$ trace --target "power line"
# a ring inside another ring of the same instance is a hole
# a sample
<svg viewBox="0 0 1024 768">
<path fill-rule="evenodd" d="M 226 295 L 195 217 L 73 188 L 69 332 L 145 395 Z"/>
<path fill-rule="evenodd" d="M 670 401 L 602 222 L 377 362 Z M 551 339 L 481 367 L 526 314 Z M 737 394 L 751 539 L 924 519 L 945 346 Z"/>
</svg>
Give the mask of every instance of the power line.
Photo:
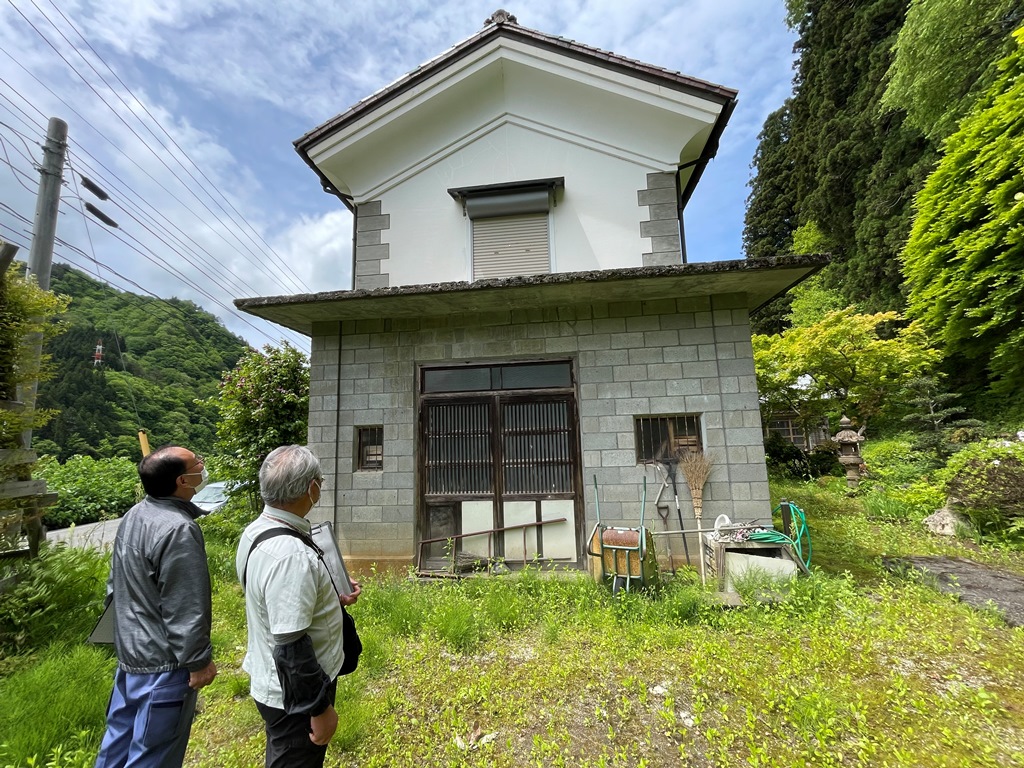
<svg viewBox="0 0 1024 768">
<path fill-rule="evenodd" d="M 172 275 L 177 274 L 158 260 L 145 243 L 122 227 L 120 231 L 127 237 L 146 250 L 145 252 L 127 242 L 112 231 L 108 229 L 110 235 L 138 253 L 157 266 Z M 194 283 L 190 283 L 191 288 L 205 297 L 273 342 L 276 341 L 271 336 L 254 325 L 235 308 L 224 303 L 208 291 Z M 156 237 L 175 254 L 205 277 L 211 287 L 218 285 L 217 278 L 209 273 L 196 263 L 143 225 L 145 229 Z M 289 329 L 282 329 L 282 334 L 290 334 L 294 344 L 297 339 Z M 298 344 L 303 344 L 303 340 L 298 340 Z"/>
<path fill-rule="evenodd" d="M 140 244 L 136 247 L 126 239 L 119 236 L 116 230 L 108 230 L 109 235 L 120 242 L 172 276 L 180 277 L 145 248 L 145 244 L 125 231 L 124 235 Z M 264 331 L 252 323 L 242 315 L 238 314 L 236 309 L 224 304 L 215 297 L 194 283 L 191 287 L 198 293 L 205 297 L 269 340 L 273 343 L 274 339 Z"/>
<path fill-rule="evenodd" d="M 146 217 L 157 226 L 168 231 L 172 229 L 180 233 L 181 237 L 188 241 L 196 248 L 207 254 L 211 259 L 215 258 L 211 253 L 157 208 L 150 203 L 139 193 L 126 182 L 121 179 L 103 163 L 82 147 L 83 154 L 91 159 L 110 176 L 106 176 L 93 165 L 83 160 L 79 164 L 89 169 L 91 178 L 101 181 L 111 189 L 121 188 L 123 197 L 125 204 L 131 205 L 140 215 Z M 155 218 L 144 213 L 142 206 L 134 203 L 131 198 L 132 194 L 139 199 L 161 220 L 166 222 L 166 226 L 159 224 Z M 263 267 L 262 263 L 257 262 L 256 265 L 264 275 L 273 280 L 278 279 Z M 112 198 L 110 202 L 131 216 L 129 211 L 116 199 Z M 259 291 L 251 286 L 246 286 L 258 296 Z M 233 272 L 224 273 L 236 279 Z M 71 152 L 72 156 L 76 153 Z"/>
<path fill-rule="evenodd" d="M 182 321 L 198 342 L 205 343 L 202 334 L 190 325 L 188 315 L 171 300 L 164 298 L 149 290 L 113 269 L 110 265 L 104 263 L 92 257 L 95 262 L 106 270 L 149 296 L 162 302 L 161 308 L 174 310 L 180 317 L 175 318 Z M 87 259 L 91 258 L 82 249 L 58 238 L 57 242 L 62 246 L 75 252 Z M 26 224 L 31 224 L 30 220 L 14 211 L 10 206 L 0 202 L 0 207 L 5 208 Z M 21 234 L 9 227 L 5 227 L 16 237 L 32 237 L 27 231 Z M 258 328 L 251 326 L 273 344 L 278 341 Z M 61 253 L 61 257 L 76 266 L 80 266 L 65 254 Z M 101 278 L 101 282 L 109 283 Z M 243 322 L 247 322 L 244 318 L 240 318 Z M 147 305 L 141 305 L 144 309 Z"/>
<path fill-rule="evenodd" d="M 4 79 L 0 76 L 0 81 L 6 86 L 15 94 L 21 98 L 29 106 L 39 113 L 44 120 L 47 119 L 46 115 Z M 31 117 L 25 111 L 13 104 L 11 104 L 28 119 L 31 125 Z M 8 54 L 8 58 L 13 58 Z"/>
<path fill-rule="evenodd" d="M 25 154 L 23 155 L 31 165 L 35 166 L 36 162 L 32 156 L 31 148 L 27 141 L 34 139 L 32 137 L 5 122 L 0 121 L 0 125 L 6 128 L 12 132 L 21 140 L 22 144 L 25 148 Z"/>
<path fill-rule="evenodd" d="M 181 179 L 162 157 L 149 144 L 99 92 L 87 78 L 74 66 L 42 31 L 18 8 L 14 5 L 13 0 L 8 0 L 21 17 L 93 93 L 139 141 L 158 161 L 203 207 L 210 214 L 220 221 L 222 220 L 191 187 Z M 134 116 L 131 106 L 127 104 L 74 46 L 71 42 L 39 8 L 33 4 L 43 17 L 64 39 L 81 58 L 90 66 L 100 79 L 121 101 Z M 310 290 L 277 257 L 281 264 L 281 275 L 287 278 L 307 292 Z M 254 257 L 258 259 L 258 255 L 248 249 L 235 233 L 236 240 Z M 198 181 L 179 160 L 178 165 L 182 167 L 194 182 L 198 183 Z M 157 139 L 155 134 L 146 126 L 152 136 Z M 227 214 L 226 210 L 220 205 L 222 211 Z M 160 143 L 161 149 L 168 149 Z M 208 190 L 202 190 L 209 195 Z M 145 125 L 140 119 L 140 124 Z"/>
<path fill-rule="evenodd" d="M 210 186 L 224 201 L 245 225 L 256 235 L 271 254 L 287 269 L 281 258 L 259 233 L 248 222 L 193 159 L 187 153 L 149 110 L 143 101 L 137 97 L 131 89 L 91 44 L 85 36 L 54 2 L 50 0 L 51 5 L 68 25 L 82 40 L 88 48 L 143 110 L 174 146 L 189 162 Z M 74 46 L 36 4 L 31 0 L 33 4 L 70 45 Z M 96 73 L 108 88 L 127 106 L 111 85 L 93 68 Z M 312 291 L 303 282 L 296 275 L 299 283 L 307 293 Z M 182 165 L 191 178 L 196 178 Z M 83 60 L 89 63 L 85 56 L 79 53 Z M 140 124 L 146 125 L 140 118 Z M 151 130 L 150 134 L 157 138 Z"/>
<path fill-rule="evenodd" d="M 66 107 L 83 123 L 137 168 L 151 181 L 182 206 L 182 208 L 202 223 L 202 217 L 178 196 L 157 179 L 108 137 L 100 131 L 86 118 L 45 83 L 28 70 L 24 66 L 5 51 L 0 50 L 2 52 Z M 214 233 L 230 247 L 241 256 L 252 263 L 268 277 L 276 281 L 279 277 L 269 272 L 263 262 L 258 259 L 250 259 L 245 253 L 241 251 L 217 228 L 210 228 Z M 93 155 L 83 148 L 83 152 L 91 158 L 124 186 L 130 189 L 132 188 Z M 132 190 L 133 194 L 143 199 L 140 194 Z M 16 94 L 23 99 L 26 98 L 15 90 Z M 154 206 L 147 202 L 150 207 L 156 210 Z"/>
<path fill-rule="evenodd" d="M 255 325 L 239 313 L 238 309 L 224 303 L 208 292 L 193 284 L 193 289 L 213 302 L 219 307 L 225 310 L 230 315 L 243 322 L 272 343 L 280 341 Z M 189 264 L 197 269 L 209 282 L 211 286 L 219 285 L 220 281 L 193 262 L 143 224 L 141 225 Z M 116 238 L 170 274 L 175 275 L 169 269 L 150 256 L 149 252 L 144 252 L 121 239 Z M 291 342 L 301 347 L 304 343 L 304 339 L 299 339 L 290 331 L 282 328 L 282 336 L 290 338 Z M 22 220 L 27 224 L 31 225 L 31 220 L 17 212 L 8 205 L 0 203 L 0 205 Z M 31 176 L 18 169 L 8 158 L 6 163 L 15 174 L 19 174 L 31 180 Z M 124 233 L 141 246 L 146 247 L 144 243 L 129 232 Z M 92 247 L 91 235 L 88 230 L 88 221 L 86 217 L 86 230 Z M 30 194 L 34 191 L 18 179 Z M 0 137 L 0 144 L 6 152 L 6 147 Z M 79 194 L 78 199 L 82 199 Z"/>
<path fill-rule="evenodd" d="M 212 270 L 218 271 L 219 265 L 212 263 L 194 249 L 185 244 L 177 235 L 151 217 L 148 217 L 154 228 L 149 227 L 140 217 L 146 215 L 136 206 L 132 206 L 139 210 L 138 217 L 118 202 L 117 198 L 110 198 L 109 202 L 123 212 L 153 236 L 184 257 L 164 236 L 170 238 L 176 242 L 177 246 L 188 252 Z M 244 287 L 257 296 L 260 291 L 232 271 L 224 271 L 222 274 L 231 281 L 236 289 Z M 196 242 L 179 228 L 175 227 L 187 239 L 198 248 L 202 248 Z M 153 229 L 159 229 L 163 234 Z"/>
<path fill-rule="evenodd" d="M 84 208 L 80 211 L 85 221 L 85 229 L 93 262 L 97 268 L 97 278 L 101 280 L 99 269 L 99 264 L 96 258 L 94 245 L 92 239 L 88 221 Z M 115 345 L 117 349 L 123 372 L 127 374 L 127 367 L 125 363 L 123 351 L 120 344 L 118 329 L 111 318 L 112 329 L 114 336 Z M 140 432 L 143 430 L 143 423 L 136 404 L 133 390 L 129 382 L 126 380 L 127 388 L 133 411 L 136 415 L 137 425 Z M 75 187 L 76 192 L 80 203 L 82 201 L 75 178 L 75 173 L 73 168 L 71 168 L 71 177 Z"/>
<path fill-rule="evenodd" d="M 223 282 L 200 267 L 148 226 L 140 219 L 130 213 L 127 209 L 120 205 L 117 206 L 122 210 L 153 236 L 198 270 L 209 280 L 211 285 L 219 285 Z M 220 307 L 224 309 L 232 315 L 240 319 L 274 344 L 277 340 L 255 326 L 245 318 L 238 314 L 237 309 L 228 306 L 214 297 L 210 294 L 194 286 L 193 287 L 199 292 L 211 300 Z M 34 179 L 32 176 L 19 169 L 10 159 L 8 154 L 6 163 L 11 169 L 19 183 L 30 193 L 34 193 L 31 187 L 27 186 L 18 176 L 22 176 L 30 181 Z M 239 283 L 239 282 L 255 294 L 259 294 L 258 290 L 246 282 L 238 280 L 234 273 L 224 271 L 223 275 L 230 278 L 229 282 Z M 291 338 L 292 343 L 302 346 L 305 341 L 297 338 L 289 331 L 285 329 L 283 333 Z M 216 271 L 216 267 L 206 260 L 197 254 L 193 254 L 203 261 L 205 265 Z M 2 147 L 6 156 L 6 145 L 0 137 L 0 147 Z M 141 244 L 143 243 L 129 233 L 125 233 Z M 69 151 L 69 160 L 73 155 Z M 78 194 L 78 200 L 83 199 Z M 3 206 L 5 207 L 13 211 L 9 206 Z M 27 223 L 31 223 L 29 220 L 25 219 Z M 89 236 L 91 246 L 91 233 Z M 189 238 L 194 244 L 196 242 L 190 238 Z M 29 162 L 33 162 L 29 156 Z M 15 131 L 20 136 L 22 135 Z"/>
<path fill-rule="evenodd" d="M 10 159 L 7 149 L 6 142 L 0 136 L 0 147 L 3 151 L 5 159 L 5 164 L 9 167 L 18 183 L 32 195 L 36 192 L 20 178 L 22 176 L 30 180 L 34 180 L 31 175 L 17 167 Z"/>
<path fill-rule="evenodd" d="M 107 271 L 143 293 L 157 300 L 157 304 L 146 304 L 142 302 L 141 297 L 107 279 L 100 278 L 98 281 L 119 292 L 123 299 L 146 311 L 159 310 L 165 319 L 179 321 L 198 343 L 205 344 L 206 340 L 199 330 L 192 325 L 190 316 L 172 300 L 167 299 L 145 288 L 101 261 L 95 261 Z M 58 253 L 61 260 L 87 273 L 89 268 L 68 255 L 65 249 L 80 255 L 88 261 L 90 257 L 80 248 L 58 238 L 55 242 L 62 248 Z M 27 248 L 30 235 L 27 231 L 19 232 L 9 227 L 5 227 L 8 231 L 11 242 Z M 0 206 L 10 208 L 0 203 Z M 225 328 L 226 333 L 232 333 Z"/>
</svg>

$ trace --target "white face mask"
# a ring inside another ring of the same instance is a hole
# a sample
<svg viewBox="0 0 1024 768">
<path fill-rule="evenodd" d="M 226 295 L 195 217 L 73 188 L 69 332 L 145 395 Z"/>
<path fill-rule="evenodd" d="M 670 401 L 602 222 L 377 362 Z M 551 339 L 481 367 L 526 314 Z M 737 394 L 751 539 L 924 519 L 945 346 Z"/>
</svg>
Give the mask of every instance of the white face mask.
<svg viewBox="0 0 1024 768">
<path fill-rule="evenodd" d="M 186 476 L 200 475 L 202 481 L 193 489 L 195 493 L 198 493 L 206 487 L 208 483 L 208 473 L 204 465 L 204 467 L 200 473 L 186 473 Z"/>
<path fill-rule="evenodd" d="M 319 505 L 319 503 L 322 497 L 322 482 L 323 481 L 319 482 L 315 480 L 312 482 L 316 483 L 318 490 L 318 497 L 315 502 L 312 498 L 311 493 L 307 494 L 310 500 L 311 504 L 311 509 Z"/>
</svg>

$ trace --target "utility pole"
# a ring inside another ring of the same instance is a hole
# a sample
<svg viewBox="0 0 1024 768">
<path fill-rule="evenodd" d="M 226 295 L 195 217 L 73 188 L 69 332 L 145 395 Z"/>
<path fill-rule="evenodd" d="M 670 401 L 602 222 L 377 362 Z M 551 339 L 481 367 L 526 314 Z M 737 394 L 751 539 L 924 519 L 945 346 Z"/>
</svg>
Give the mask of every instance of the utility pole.
<svg viewBox="0 0 1024 768">
<path fill-rule="evenodd" d="M 39 288 L 49 290 L 52 261 L 64 163 L 65 159 L 68 127 L 65 122 L 57 118 L 49 118 L 47 137 L 43 149 L 43 159 L 28 267 L 26 277 L 34 274 Z M 20 388 L 19 397 L 28 412 L 34 411 L 38 381 L 34 379 Z M 42 349 L 42 334 L 34 333 L 25 341 L 29 346 L 29 366 L 38 367 Z M 21 442 L 24 449 L 30 449 L 32 432 L 30 428 L 23 432 Z"/>
<path fill-rule="evenodd" d="M 27 275 L 35 275 L 40 288 L 45 290 L 49 289 L 53 253 L 63 170 L 65 159 L 68 127 L 65 122 L 57 118 L 49 118 L 46 142 L 43 148 L 44 152 L 31 247 Z"/>
</svg>

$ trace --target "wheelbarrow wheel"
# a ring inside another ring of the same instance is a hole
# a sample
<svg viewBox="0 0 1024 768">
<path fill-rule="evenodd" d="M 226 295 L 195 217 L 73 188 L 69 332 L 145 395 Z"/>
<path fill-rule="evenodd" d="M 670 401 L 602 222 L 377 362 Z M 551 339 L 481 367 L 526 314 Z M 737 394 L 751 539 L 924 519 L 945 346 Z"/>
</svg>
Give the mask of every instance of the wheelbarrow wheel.
<svg viewBox="0 0 1024 768">
<path fill-rule="evenodd" d="M 615 596 L 619 594 L 622 590 L 626 589 L 627 583 L 626 578 L 622 576 L 617 576 L 613 578 L 612 591 L 612 595 Z"/>
</svg>

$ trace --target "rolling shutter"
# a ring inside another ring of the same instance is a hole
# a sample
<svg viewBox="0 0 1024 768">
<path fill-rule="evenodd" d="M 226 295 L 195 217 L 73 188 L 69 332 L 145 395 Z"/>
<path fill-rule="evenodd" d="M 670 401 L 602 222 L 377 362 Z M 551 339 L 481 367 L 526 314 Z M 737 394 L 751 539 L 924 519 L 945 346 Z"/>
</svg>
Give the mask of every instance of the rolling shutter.
<svg viewBox="0 0 1024 768">
<path fill-rule="evenodd" d="M 472 221 L 473 233 L 473 280 L 539 274 L 546 274 L 550 272 L 548 212 L 533 214 L 476 219 Z"/>
</svg>

